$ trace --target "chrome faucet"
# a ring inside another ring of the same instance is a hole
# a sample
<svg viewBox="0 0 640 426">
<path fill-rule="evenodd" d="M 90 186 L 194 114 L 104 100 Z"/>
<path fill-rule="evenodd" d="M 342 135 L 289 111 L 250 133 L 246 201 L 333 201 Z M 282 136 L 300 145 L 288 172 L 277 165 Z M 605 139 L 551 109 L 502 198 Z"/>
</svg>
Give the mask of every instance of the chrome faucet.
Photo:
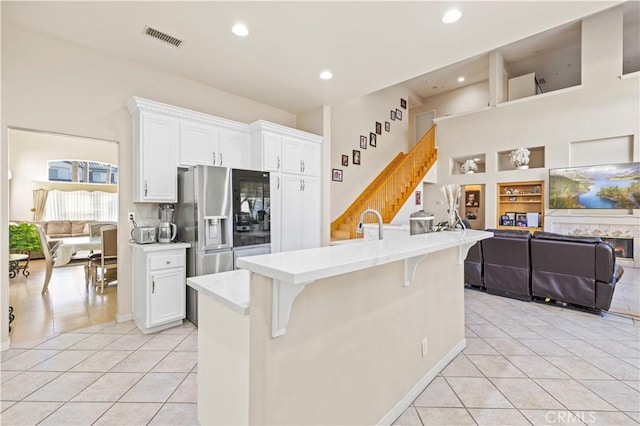
<svg viewBox="0 0 640 426">
<path fill-rule="evenodd" d="M 362 212 L 360 216 L 357 228 L 356 233 L 360 234 L 364 232 L 363 225 L 364 227 L 364 217 L 369 213 L 373 213 L 377 216 L 379 228 L 378 231 L 378 240 L 383 240 L 383 221 L 382 217 L 378 211 L 369 208 Z"/>
</svg>

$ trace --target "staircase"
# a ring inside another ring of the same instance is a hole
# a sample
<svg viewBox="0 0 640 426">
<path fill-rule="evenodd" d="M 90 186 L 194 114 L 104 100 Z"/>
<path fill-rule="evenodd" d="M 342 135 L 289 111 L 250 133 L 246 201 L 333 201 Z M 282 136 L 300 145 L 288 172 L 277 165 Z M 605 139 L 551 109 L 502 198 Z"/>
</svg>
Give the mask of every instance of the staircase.
<svg viewBox="0 0 640 426">
<path fill-rule="evenodd" d="M 357 238 L 356 229 L 360 214 L 369 207 L 378 211 L 382 215 L 384 223 L 390 223 L 409 197 L 414 189 L 437 159 L 437 153 L 435 149 L 435 124 L 407 154 L 399 153 L 371 183 L 343 214 L 331 224 L 331 240 L 340 240 Z M 364 222 L 375 222 L 375 216 L 367 215 Z"/>
</svg>

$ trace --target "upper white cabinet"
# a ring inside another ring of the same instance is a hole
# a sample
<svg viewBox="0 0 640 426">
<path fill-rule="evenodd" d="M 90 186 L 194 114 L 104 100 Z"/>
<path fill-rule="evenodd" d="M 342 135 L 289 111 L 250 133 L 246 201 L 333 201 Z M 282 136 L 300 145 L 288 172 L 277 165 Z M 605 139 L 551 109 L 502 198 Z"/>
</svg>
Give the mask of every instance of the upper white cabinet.
<svg viewBox="0 0 640 426">
<path fill-rule="evenodd" d="M 220 132 L 217 163 L 214 165 L 242 169 L 251 169 L 251 154 L 250 156 L 251 146 L 250 139 L 248 131 L 241 131 L 229 129 L 222 129 Z"/>
<path fill-rule="evenodd" d="M 215 158 L 219 143 L 219 130 L 209 125 L 181 120 L 180 125 L 179 152 L 179 165 L 183 167 L 193 166 L 202 164 L 215 165 Z"/>
<path fill-rule="evenodd" d="M 144 101 L 134 97 L 128 106 L 133 116 L 133 146 L 134 187 L 133 202 L 177 202 L 177 193 L 176 154 L 178 130 L 178 119 L 157 113 L 150 109 Z"/>
<path fill-rule="evenodd" d="M 251 131 L 252 152 L 253 158 L 252 165 L 254 169 L 310 176 L 319 176 L 321 166 L 321 146 L 322 138 L 317 135 L 260 120 L 250 125 Z"/>
</svg>

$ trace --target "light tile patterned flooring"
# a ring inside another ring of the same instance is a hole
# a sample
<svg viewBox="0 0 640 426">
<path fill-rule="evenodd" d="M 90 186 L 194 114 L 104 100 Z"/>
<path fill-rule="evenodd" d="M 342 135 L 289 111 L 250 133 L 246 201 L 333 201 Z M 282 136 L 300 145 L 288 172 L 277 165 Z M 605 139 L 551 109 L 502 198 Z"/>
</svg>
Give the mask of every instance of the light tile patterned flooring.
<svg viewBox="0 0 640 426">
<path fill-rule="evenodd" d="M 527 303 L 466 289 L 467 348 L 445 368 L 394 424 L 399 425 L 439 425 L 598 424 L 615 425 L 640 424 L 640 322 L 632 319 L 611 315 L 600 316 L 536 303 Z M 151 335 L 144 335 L 130 322 L 120 324 L 108 323 L 12 346 L 10 350 L 2 352 L 0 422 L 4 425 L 61 424 L 68 425 L 110 424 L 116 425 L 143 424 L 181 425 L 196 424 L 197 330 L 189 323 Z M 640 273 L 630 268 L 625 271 L 625 280 L 616 290 L 616 302 L 638 312 L 640 308 Z"/>
</svg>

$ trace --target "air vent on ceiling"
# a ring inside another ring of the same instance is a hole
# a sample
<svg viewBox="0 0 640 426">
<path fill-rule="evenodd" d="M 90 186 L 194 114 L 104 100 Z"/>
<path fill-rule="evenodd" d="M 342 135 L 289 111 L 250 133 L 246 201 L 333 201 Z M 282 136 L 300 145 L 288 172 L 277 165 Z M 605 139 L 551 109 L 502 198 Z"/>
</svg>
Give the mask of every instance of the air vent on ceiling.
<svg viewBox="0 0 640 426">
<path fill-rule="evenodd" d="M 145 26 L 144 33 L 149 36 L 155 38 L 164 42 L 172 45 L 179 48 L 183 41 L 179 39 L 164 33 L 158 30 L 148 26 Z"/>
</svg>

